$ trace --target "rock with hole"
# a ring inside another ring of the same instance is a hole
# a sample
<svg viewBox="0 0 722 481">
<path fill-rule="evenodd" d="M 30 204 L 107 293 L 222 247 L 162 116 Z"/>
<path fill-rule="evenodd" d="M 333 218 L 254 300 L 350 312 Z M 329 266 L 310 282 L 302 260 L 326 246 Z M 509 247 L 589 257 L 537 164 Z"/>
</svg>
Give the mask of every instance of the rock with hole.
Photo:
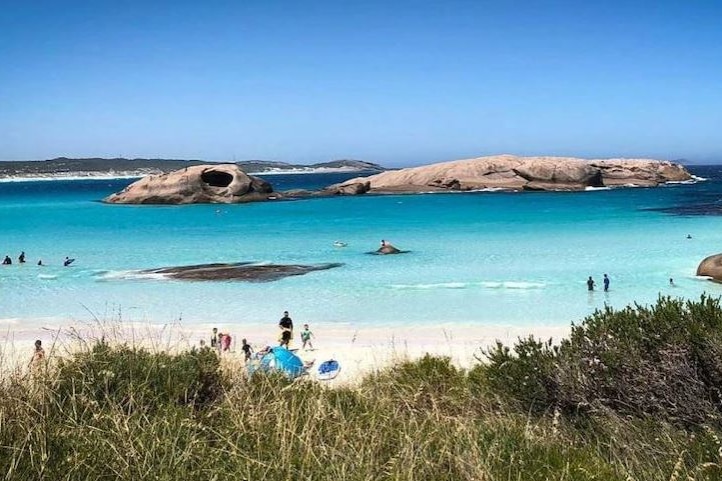
<svg viewBox="0 0 722 481">
<path fill-rule="evenodd" d="M 273 193 L 273 188 L 269 183 L 261 179 L 247 174 L 235 164 L 220 164 L 216 165 L 198 165 L 164 174 L 147 176 L 133 183 L 120 192 L 111 195 L 103 200 L 108 203 L 129 204 L 181 204 L 204 203 L 240 203 L 267 200 Z"/>
</svg>

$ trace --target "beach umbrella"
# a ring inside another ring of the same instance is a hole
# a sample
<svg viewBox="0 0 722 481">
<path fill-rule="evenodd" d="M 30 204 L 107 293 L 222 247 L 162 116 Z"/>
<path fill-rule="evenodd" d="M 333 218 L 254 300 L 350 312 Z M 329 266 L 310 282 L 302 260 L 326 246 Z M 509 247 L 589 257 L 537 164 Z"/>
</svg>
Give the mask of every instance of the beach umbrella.
<svg viewBox="0 0 722 481">
<path fill-rule="evenodd" d="M 252 373 L 259 370 L 265 372 L 277 371 L 281 372 L 291 379 L 298 377 L 305 372 L 303 361 L 294 353 L 283 347 L 274 347 L 260 359 L 258 365 L 248 372 Z"/>
</svg>

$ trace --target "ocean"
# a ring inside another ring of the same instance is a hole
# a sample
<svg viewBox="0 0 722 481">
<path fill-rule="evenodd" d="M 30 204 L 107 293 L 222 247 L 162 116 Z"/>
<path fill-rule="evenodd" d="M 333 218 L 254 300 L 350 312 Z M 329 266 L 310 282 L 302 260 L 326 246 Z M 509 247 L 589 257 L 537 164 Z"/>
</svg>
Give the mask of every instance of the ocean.
<svg viewBox="0 0 722 481">
<path fill-rule="evenodd" d="M 105 205 L 99 200 L 131 183 L 131 179 L 10 182 L 0 183 L 0 256 L 10 255 L 14 265 L 0 267 L 0 329 L 7 333 L 52 329 L 98 318 L 192 326 L 276 323 L 285 309 L 298 322 L 324 322 L 363 327 L 433 325 L 567 326 L 608 305 L 619 309 L 631 303 L 653 303 L 661 294 L 695 299 L 704 293 L 722 296 L 722 286 L 694 276 L 701 259 L 722 250 L 722 166 L 698 166 L 689 169 L 706 181 L 660 187 L 550 193 L 536 192 L 514 193 L 493 192 L 343 197 L 232 205 L 150 206 Z M 188 282 L 137 274 L 144 269 L 207 263 L 240 261 L 283 264 L 343 263 L 342 267 L 264 283 L 232 282 Z M 315 188 L 350 178 L 357 174 L 268 175 L 276 189 Z M 392 256 L 369 255 L 383 238 L 409 253 Z M 604 272 L 612 279 L 609 292 L 601 291 Z M 591 275 L 598 285 L 594 292 L 587 292 L 586 280 Z M 27 264 L 16 264 L 21 250 L 26 252 Z M 66 256 L 77 259 L 69 268 L 61 265 Z M 348 246 L 334 247 L 335 240 Z"/>
</svg>

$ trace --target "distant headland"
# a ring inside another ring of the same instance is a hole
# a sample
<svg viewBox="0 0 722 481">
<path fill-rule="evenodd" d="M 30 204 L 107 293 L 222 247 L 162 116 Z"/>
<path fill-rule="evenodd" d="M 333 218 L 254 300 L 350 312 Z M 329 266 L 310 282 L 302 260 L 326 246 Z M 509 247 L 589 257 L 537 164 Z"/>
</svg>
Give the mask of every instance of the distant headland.
<svg viewBox="0 0 722 481">
<path fill-rule="evenodd" d="M 198 165 L 216 164 L 208 161 L 198 160 L 127 158 L 72 158 L 60 157 L 54 159 L 34 161 L 10 161 L 0 162 L 0 179 L 18 179 L 95 178 L 139 177 L 170 172 Z M 344 159 L 311 164 L 296 164 L 274 161 L 252 160 L 225 163 L 232 163 L 240 167 L 244 172 L 270 174 L 281 173 L 364 172 L 380 172 L 386 170 L 381 165 L 359 160 L 349 160 Z"/>
</svg>

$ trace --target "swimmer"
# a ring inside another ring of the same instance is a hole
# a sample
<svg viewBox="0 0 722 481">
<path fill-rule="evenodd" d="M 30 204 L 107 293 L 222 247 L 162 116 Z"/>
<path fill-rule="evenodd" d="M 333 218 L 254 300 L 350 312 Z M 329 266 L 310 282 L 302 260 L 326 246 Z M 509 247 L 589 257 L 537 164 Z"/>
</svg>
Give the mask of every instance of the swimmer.
<svg viewBox="0 0 722 481">
<path fill-rule="evenodd" d="M 669 281 L 669 285 L 671 286 L 675 286 L 673 278 L 670 278 Z"/>
<path fill-rule="evenodd" d="M 64 261 L 62 265 L 66 267 L 73 263 L 75 259 L 70 259 L 70 258 L 66 256 Z"/>
<path fill-rule="evenodd" d="M 348 244 L 344 242 L 336 240 L 333 244 L 336 247 L 346 247 Z"/>
<path fill-rule="evenodd" d="M 691 234 L 689 234 L 685 237 L 688 239 L 692 239 L 692 238 Z"/>
</svg>

